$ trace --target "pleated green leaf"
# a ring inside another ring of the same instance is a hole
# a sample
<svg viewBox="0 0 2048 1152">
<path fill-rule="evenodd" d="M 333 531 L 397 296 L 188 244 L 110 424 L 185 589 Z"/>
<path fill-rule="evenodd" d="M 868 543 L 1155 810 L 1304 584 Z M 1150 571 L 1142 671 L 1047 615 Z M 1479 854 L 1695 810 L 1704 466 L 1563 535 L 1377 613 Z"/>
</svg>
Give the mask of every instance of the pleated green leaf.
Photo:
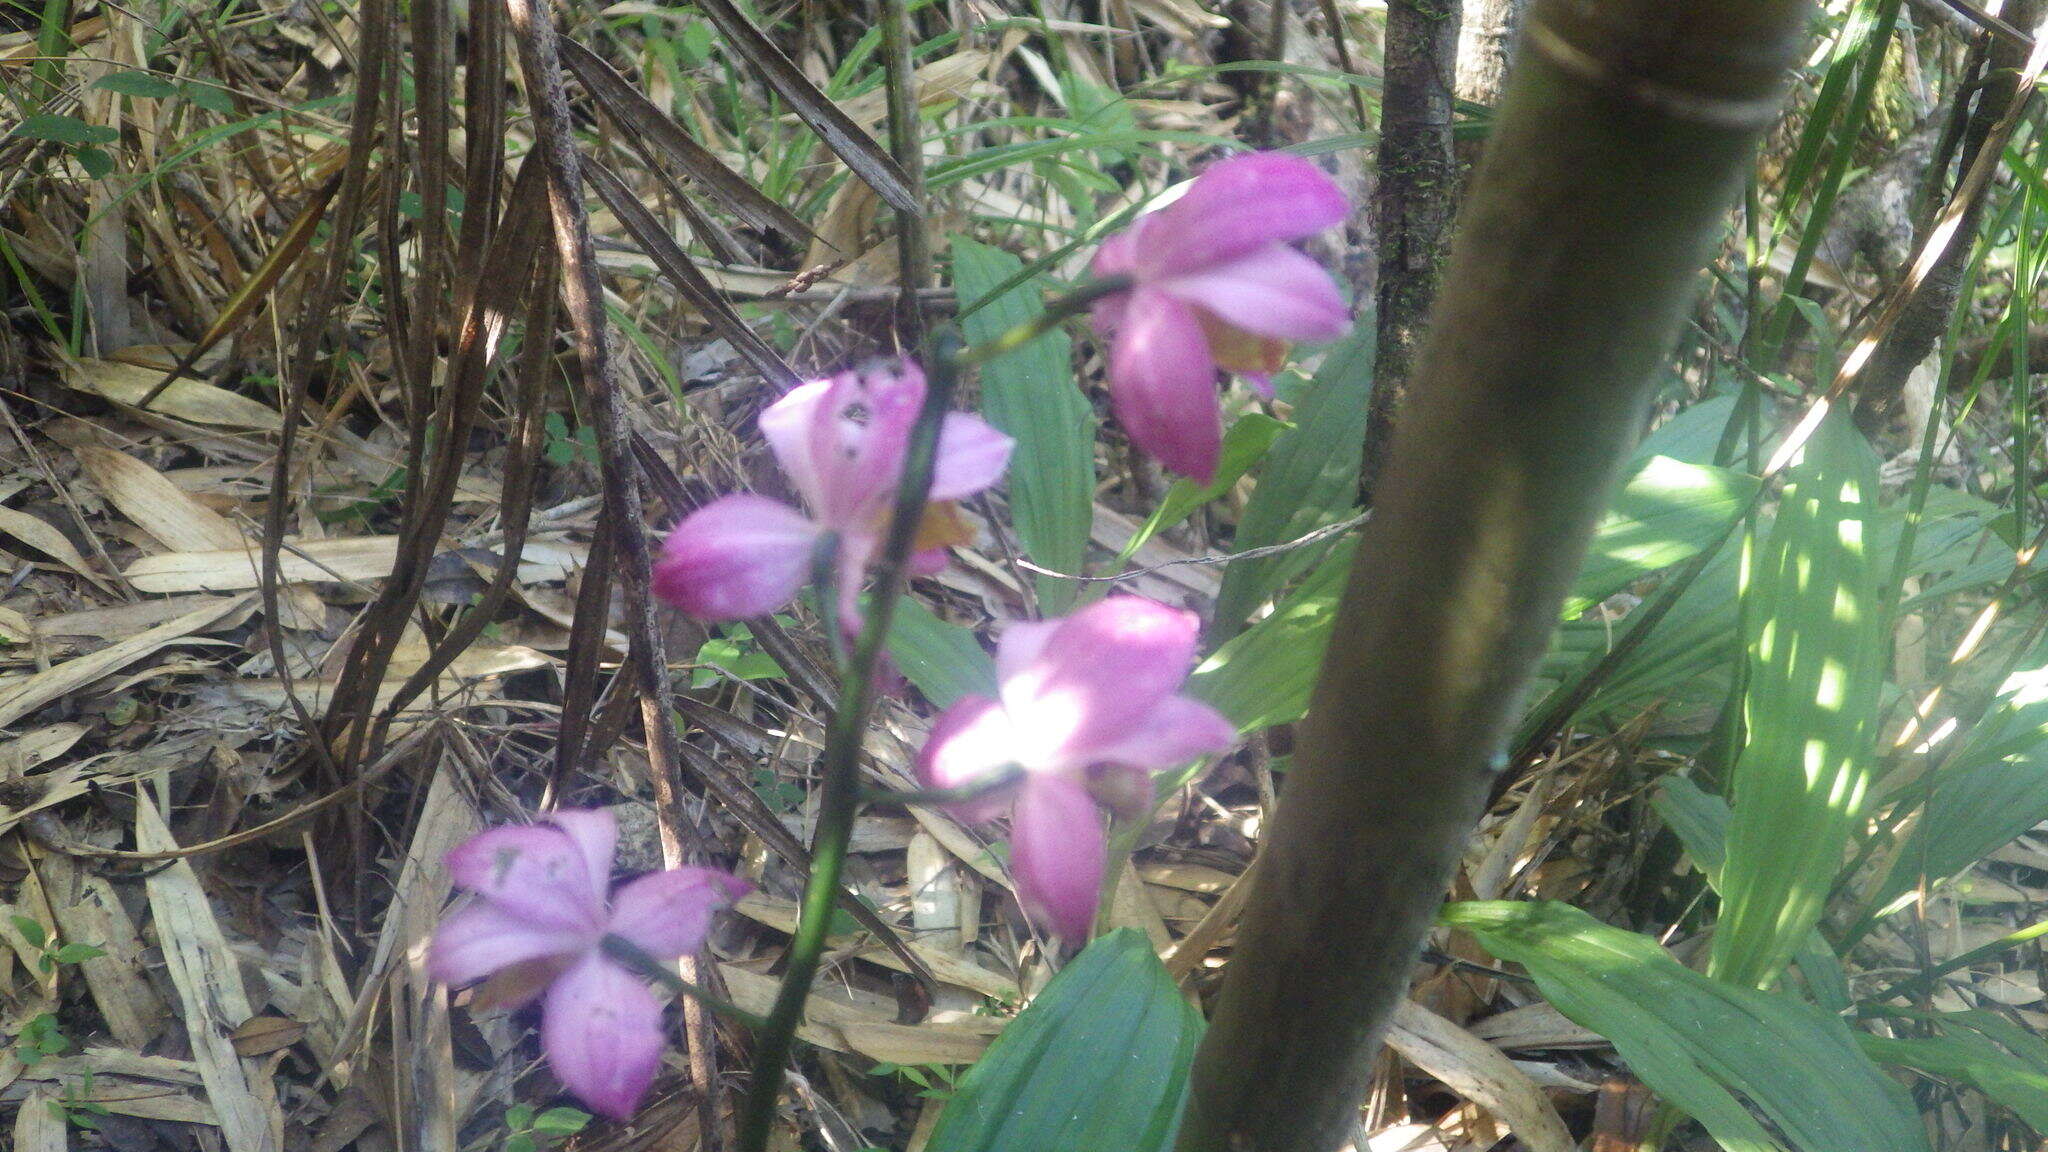
<svg viewBox="0 0 2048 1152">
<path fill-rule="evenodd" d="M 1170 1147 L 1179 1121 L 1189 1066 L 1204 1023 L 1180 994 L 1143 935 L 1127 928 L 1098 939 L 1067 965 L 960 1080 L 958 1091 L 946 1104 L 928 1146 L 929 1152 L 1112 1152 L 1156 1152 Z"/>
<path fill-rule="evenodd" d="M 1276 438 L 1237 529 L 1232 548 L 1238 552 L 1285 543 L 1350 515 L 1357 502 L 1357 488 L 1376 342 L 1370 316 L 1359 318 L 1351 335 L 1329 350 L 1316 376 L 1306 386 L 1292 414 L 1293 427 Z M 1330 550 L 1329 544 L 1231 563 L 1220 590 L 1214 617 L 1219 636 L 1231 637 L 1260 605 L 1275 595 L 1288 581 L 1313 568 Z"/>
<path fill-rule="evenodd" d="M 1685 967 L 1647 937 L 1606 926 L 1580 910 L 1552 902 L 1468 902 L 1445 907 L 1441 922 L 1472 932 L 1493 955 L 1525 966 L 1545 998 L 1569 1018 L 1609 1039 L 1636 1076 L 1668 1102 L 1700 1122 L 1727 1152 L 1762 1152 L 1787 1146 L 1800 1152 L 1922 1152 L 1928 1143 L 1909 1099 L 1862 1051 L 1843 1020 L 1785 994 L 1713 980 Z M 1781 1146 L 1750 1109 L 1760 1112 L 1785 1139 Z"/>
<path fill-rule="evenodd" d="M 2035 650 L 2027 668 L 2013 673 L 2002 685 L 1995 705 L 1964 737 L 1931 777 L 1908 785 L 1902 800 L 1925 799 L 1925 819 L 1906 843 L 1878 901 L 1879 906 L 1922 883 L 1944 881 L 2048 818 L 2048 644 Z"/>
<path fill-rule="evenodd" d="M 1562 611 L 1566 619 L 1574 618 L 1643 576 L 1691 557 L 1707 542 L 1716 539 L 1743 510 L 1756 490 L 1755 478 L 1731 470 L 1686 463 L 1666 456 L 1655 456 L 1646 461 L 1624 487 L 1600 527 Z"/>
<path fill-rule="evenodd" d="M 1686 778 L 1674 775 L 1663 778 L 1651 798 L 1654 809 L 1679 839 L 1691 859 L 1718 893 L 1725 857 L 1725 835 L 1731 812 L 1723 798 L 1705 792 Z M 1833 1012 L 1850 1008 L 1852 997 L 1839 958 L 1818 931 L 1811 931 L 1792 957 L 1817 1003 Z"/>
<path fill-rule="evenodd" d="M 1078 573 L 1084 564 L 1092 522 L 1096 420 L 1093 408 L 1076 383 L 1069 336 L 1056 330 L 984 365 L 979 372 L 982 412 L 989 422 L 1017 441 L 1007 474 L 1011 519 L 1024 552 L 1033 562 L 1056 571 Z M 1023 267 L 1021 259 L 1009 253 L 958 236 L 951 244 L 955 289 L 963 308 L 997 288 Z M 961 322 L 965 337 L 974 344 L 988 341 L 1043 314 L 1038 281 L 1030 280 L 995 297 Z M 1040 576 L 1037 589 L 1044 611 L 1051 616 L 1067 611 L 1079 588 L 1073 581 Z"/>
<path fill-rule="evenodd" d="M 1743 587 L 1749 676 L 1743 711 L 1748 739 L 1734 766 L 1721 917 L 1713 942 L 1711 974 L 1739 984 L 1768 985 L 1817 922 L 1869 790 L 1883 639 L 1875 574 L 1885 559 L 1868 547 L 1877 501 L 1876 457 L 1845 412 L 1825 420 L 1792 469 L 1771 533 L 1745 566 Z"/>
<path fill-rule="evenodd" d="M 1891 1038 L 1864 1036 L 1860 1038 L 1866 1053 L 1885 1066 L 1911 1068 L 1969 1084 L 1985 1096 L 2006 1107 L 2035 1129 L 2048 1132 L 2048 1076 L 1979 1035 L 1965 1034 L 1925 1038 Z"/>
<path fill-rule="evenodd" d="M 1299 719 L 1305 714 L 1333 624 L 1337 603 L 1350 571 L 1354 550 L 1345 547 L 1330 555 L 1284 599 L 1269 616 L 1230 640 L 1196 668 L 1189 685 L 1190 693 L 1217 708 L 1245 732 Z"/>
<path fill-rule="evenodd" d="M 1353 549 L 1347 544 L 1330 553 L 1262 620 L 1230 639 L 1195 670 L 1190 691 L 1220 709 L 1245 732 L 1299 719 L 1306 712 L 1339 597 L 1348 575 Z M 1741 474 L 1654 457 L 1629 481 L 1593 541 L 1587 568 L 1575 585 L 1573 598 L 1589 607 L 1652 569 L 1686 560 L 1717 539 L 1740 509 L 1755 481 Z M 1568 622 L 1546 666 L 1550 683 L 1598 656 L 1620 631 L 1602 622 Z M 1732 579 L 1725 575 L 1715 584 L 1726 612 L 1703 620 L 1703 626 L 1726 635 L 1733 618 Z M 1659 663 L 1641 668 L 1646 674 L 1696 667 L 1689 663 Z M 1714 654 L 1714 645 L 1694 643 L 1695 637 L 1677 655 Z M 1616 681 L 1616 688 L 1633 693 L 1644 689 L 1642 680 Z M 1689 617 L 1667 617 L 1667 624 L 1684 623 Z"/>
<path fill-rule="evenodd" d="M 903 674 L 930 702 L 943 708 L 965 694 L 996 695 L 996 676 L 993 661 L 970 629 L 943 621 L 915 598 L 906 596 L 899 603 L 888 639 L 889 652 Z"/>
</svg>

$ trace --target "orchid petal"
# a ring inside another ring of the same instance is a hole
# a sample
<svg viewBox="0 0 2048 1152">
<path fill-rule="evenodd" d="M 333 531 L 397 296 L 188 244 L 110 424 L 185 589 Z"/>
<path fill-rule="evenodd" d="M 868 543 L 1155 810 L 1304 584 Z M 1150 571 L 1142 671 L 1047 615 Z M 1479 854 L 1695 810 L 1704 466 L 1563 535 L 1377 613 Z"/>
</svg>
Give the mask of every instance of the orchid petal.
<svg viewBox="0 0 2048 1152">
<path fill-rule="evenodd" d="M 577 1097 L 596 1112 L 615 1119 L 629 1119 L 659 1071 L 665 1039 L 662 1027 L 662 1003 L 635 975 L 599 955 L 586 956 L 557 979 L 549 989 L 543 1006 L 542 1045 L 555 1075 Z"/>
<path fill-rule="evenodd" d="M 1016 621 L 1004 625 L 996 642 L 996 669 L 999 682 L 1023 675 L 1036 660 L 1048 641 L 1064 621 L 1053 620 L 1040 622 Z"/>
<path fill-rule="evenodd" d="M 473 836 L 448 854 L 446 861 L 453 884 L 474 892 L 490 903 L 538 928 L 590 932 L 601 928 L 605 914 L 580 846 L 565 830 L 547 825 L 498 827 Z"/>
<path fill-rule="evenodd" d="M 944 546 L 913 552 L 907 559 L 907 569 L 912 575 L 927 577 L 936 575 L 945 570 L 950 561 L 948 549 Z"/>
<path fill-rule="evenodd" d="M 822 505 L 824 486 L 813 451 L 812 437 L 820 409 L 831 397 L 834 381 L 827 379 L 806 382 L 794 388 L 760 414 L 757 423 L 778 464 L 806 505 L 815 510 Z"/>
<path fill-rule="evenodd" d="M 1110 236 L 1101 244 L 1091 262 L 1089 271 L 1091 276 L 1100 279 L 1132 275 L 1137 268 L 1137 229 L 1130 228 Z"/>
<path fill-rule="evenodd" d="M 1341 335 L 1350 326 L 1349 310 L 1330 275 L 1309 256 L 1283 245 L 1273 245 L 1229 262 L 1159 282 L 1159 289 L 1186 303 L 1196 305 L 1229 326 L 1255 335 L 1289 340 L 1326 341 Z"/>
<path fill-rule="evenodd" d="M 1063 619 L 1025 670 L 1002 681 L 1002 700 L 1025 745 L 1012 753 L 1034 767 L 1078 769 L 1103 759 L 1101 752 L 1123 740 L 1178 690 L 1193 666 L 1200 620 L 1190 612 L 1134 596 L 1111 596 Z"/>
<path fill-rule="evenodd" d="M 706 868 L 682 867 L 640 877 L 620 887 L 613 897 L 609 933 L 622 937 L 657 959 L 668 960 L 697 951 L 707 934 L 713 914 L 728 907 L 752 890 L 752 885 L 730 874 Z"/>
<path fill-rule="evenodd" d="M 547 815 L 544 822 L 559 828 L 567 834 L 582 854 L 591 885 L 592 899 L 598 903 L 603 903 L 610 889 L 610 878 L 618 833 L 616 818 L 608 809 L 561 809 Z"/>
<path fill-rule="evenodd" d="M 987 489 L 1001 479 L 1016 442 L 977 416 L 961 413 L 950 413 L 944 417 L 937 446 L 933 477 L 928 499 L 932 501 L 959 500 Z"/>
<path fill-rule="evenodd" d="M 1084 942 L 1097 908 L 1106 862 L 1106 838 L 1096 806 L 1081 783 L 1062 774 L 1030 777 L 1017 797 L 1012 828 L 1010 866 L 1021 902 L 1031 917 L 1068 941 Z"/>
<path fill-rule="evenodd" d="M 1346 221 L 1351 210 L 1347 197 L 1328 174 L 1305 158 L 1286 153 L 1270 152 L 1236 156 L 1216 163 L 1197 176 L 1180 198 L 1143 220 L 1135 248 L 1139 275 L 1146 277 L 1180 276 L 1236 259 L 1268 245 L 1299 240 Z"/>
<path fill-rule="evenodd" d="M 820 526 L 791 507 L 759 495 L 741 494 L 718 498 L 689 515 L 671 532 L 654 567 L 652 589 L 658 597 L 701 619 L 720 621 L 764 615 L 785 605 L 809 578 Z"/>
<path fill-rule="evenodd" d="M 847 531 L 866 526 L 887 509 L 900 477 L 912 429 L 927 389 L 921 368 L 906 361 L 900 367 L 877 365 L 836 375 L 827 398 L 814 413 L 809 445 L 821 488 L 814 507 L 821 521 L 831 529 Z"/>
<path fill-rule="evenodd" d="M 1215 708 L 1187 696 L 1168 696 L 1118 740 L 1095 749 L 1097 763 L 1122 765 L 1152 771 L 1175 768 L 1204 756 L 1221 753 L 1237 742 L 1237 728 Z"/>
<path fill-rule="evenodd" d="M 1017 732 L 998 701 L 970 694 L 962 697 L 938 715 L 914 765 L 916 773 L 923 786 L 936 789 L 960 789 L 982 784 L 1016 760 Z M 964 822 L 979 823 L 998 816 L 1006 799 L 993 793 L 973 800 L 946 805 L 947 811 Z"/>
<path fill-rule="evenodd" d="M 871 531 L 842 533 L 834 563 L 834 579 L 838 600 L 837 607 L 841 632 L 849 643 L 857 639 L 863 625 L 860 595 L 866 569 L 881 545 L 881 540 Z"/>
<path fill-rule="evenodd" d="M 435 933 L 428 954 L 428 972 L 435 981 L 456 987 L 471 984 L 506 968 L 541 958 L 576 955 L 589 947 L 590 934 L 583 930 L 544 926 L 484 901 L 476 901 L 445 917 Z"/>
<path fill-rule="evenodd" d="M 1206 483 L 1213 475 L 1220 453 L 1222 433 L 1219 403 L 1216 393 L 1216 367 L 1197 316 L 1188 306 L 1154 288 L 1135 292 L 1110 353 L 1110 388 L 1115 414 L 1133 443 L 1171 470 Z"/>
</svg>

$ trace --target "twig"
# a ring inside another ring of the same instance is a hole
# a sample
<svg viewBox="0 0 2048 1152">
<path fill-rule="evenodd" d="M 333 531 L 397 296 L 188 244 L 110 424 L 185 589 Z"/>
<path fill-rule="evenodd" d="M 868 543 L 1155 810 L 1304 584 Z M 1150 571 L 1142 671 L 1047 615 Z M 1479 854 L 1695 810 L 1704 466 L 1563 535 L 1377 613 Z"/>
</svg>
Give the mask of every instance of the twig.
<svg viewBox="0 0 2048 1152">
<path fill-rule="evenodd" d="M 1292 540 L 1230 554 L 1216 554 L 1178 559 L 1138 568 L 1107 576 L 1087 576 L 1061 572 L 1018 559 L 1018 566 L 1034 573 L 1082 582 L 1097 583 L 1110 583 L 1128 580 L 1169 568 L 1188 565 L 1219 565 L 1283 553 L 1309 546 L 1363 525 L 1372 517 L 1371 509 L 1353 517 L 1314 530 Z"/>
<path fill-rule="evenodd" d="M 537 141 L 535 161 L 545 162 L 548 198 L 562 273 L 560 288 L 575 333 L 581 380 L 597 433 L 604 501 L 610 512 L 629 639 L 629 657 L 639 698 L 644 740 L 664 862 L 671 868 L 684 862 L 689 847 L 676 782 L 680 743 L 669 702 L 664 641 L 650 597 L 652 560 L 630 444 L 625 403 L 608 350 L 601 282 L 586 210 L 582 202 L 580 169 L 549 0 L 505 0 L 530 96 Z M 720 1084 L 708 1060 L 717 1040 L 706 1019 L 686 1006 L 685 1020 L 691 1053 L 692 1084 L 701 1095 L 702 1134 L 706 1144 L 717 1147 Z M 599 612 L 591 623 L 602 633 L 605 617 Z"/>
<path fill-rule="evenodd" d="M 925 217 L 928 212 L 922 161 L 918 94 L 912 52 L 913 31 L 908 4 L 901 0 L 885 0 L 883 16 L 883 50 L 888 106 L 888 129 L 891 153 L 903 175 L 911 207 L 898 211 L 899 286 L 896 305 L 898 342 L 906 349 L 924 345 L 926 322 L 918 291 L 931 279 L 931 252 Z"/>
</svg>

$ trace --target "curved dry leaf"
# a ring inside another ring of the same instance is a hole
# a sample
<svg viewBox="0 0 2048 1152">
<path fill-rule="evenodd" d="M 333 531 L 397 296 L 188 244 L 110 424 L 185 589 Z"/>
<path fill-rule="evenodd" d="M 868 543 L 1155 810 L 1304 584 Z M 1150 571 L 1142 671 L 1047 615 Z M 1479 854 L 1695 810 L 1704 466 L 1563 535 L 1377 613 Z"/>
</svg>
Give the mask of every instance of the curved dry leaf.
<svg viewBox="0 0 2048 1152">
<path fill-rule="evenodd" d="M 11 536 L 49 556 L 109 594 L 116 592 L 112 585 L 92 570 L 81 554 L 60 531 L 35 516 L 0 506 L 0 533 Z"/>
<path fill-rule="evenodd" d="M 275 432 L 283 427 L 281 414 L 254 400 L 201 381 L 181 378 L 168 386 L 150 403 L 150 412 L 198 424 Z M 164 379 L 164 371 L 109 360 L 85 358 L 65 362 L 62 374 L 67 386 L 131 407 L 141 401 Z"/>
<path fill-rule="evenodd" d="M 18 1152 L 68 1152 L 66 1115 L 53 1091 L 39 1087 L 30 1090 L 21 1102 L 12 1127 L 12 1147 Z"/>
<path fill-rule="evenodd" d="M 218 1115 L 221 1133 L 230 1152 L 278 1152 L 282 1120 L 254 1065 L 244 1065 L 223 1027 L 223 1021 L 248 1019 L 253 1014 L 235 954 L 228 945 L 191 863 L 180 859 L 149 875 L 145 882 L 155 929 L 164 955 L 166 971 L 178 993 L 193 1055 L 209 1101 Z M 136 805 L 135 839 L 140 850 L 155 851 L 178 847 L 154 805 L 145 795 Z"/>
<path fill-rule="evenodd" d="M 231 1033 L 229 1038 L 236 1052 L 243 1057 L 254 1057 L 281 1050 L 297 1043 L 306 1033 L 307 1027 L 304 1023 L 277 1015 L 259 1015 L 244 1022 Z"/>
<path fill-rule="evenodd" d="M 230 520 L 199 502 L 151 466 L 115 449 L 85 444 L 74 451 L 87 477 L 124 516 L 169 548 L 180 551 L 239 549 L 245 544 L 245 536 Z"/>
<path fill-rule="evenodd" d="M 1417 1004 L 1404 1000 L 1397 1008 L 1385 1041 L 1390 1048 L 1470 1101 L 1486 1109 L 1506 1125 L 1533 1152 L 1574 1152 L 1575 1144 L 1553 1105 L 1538 1087 L 1497 1048 Z"/>
<path fill-rule="evenodd" d="M 8 682 L 8 686 L 0 689 L 0 727 L 8 726 L 36 709 L 158 649 L 212 625 L 245 602 L 247 597 L 218 600 L 145 632 L 101 650 Z"/>
<path fill-rule="evenodd" d="M 261 552 L 253 543 L 241 548 L 166 553 L 138 560 L 122 573 L 137 590 L 153 593 L 246 590 L 260 586 Z M 400 538 L 394 535 L 323 540 L 288 540 L 279 558 L 279 579 L 283 582 L 340 582 L 378 579 L 389 575 L 395 564 Z"/>
</svg>

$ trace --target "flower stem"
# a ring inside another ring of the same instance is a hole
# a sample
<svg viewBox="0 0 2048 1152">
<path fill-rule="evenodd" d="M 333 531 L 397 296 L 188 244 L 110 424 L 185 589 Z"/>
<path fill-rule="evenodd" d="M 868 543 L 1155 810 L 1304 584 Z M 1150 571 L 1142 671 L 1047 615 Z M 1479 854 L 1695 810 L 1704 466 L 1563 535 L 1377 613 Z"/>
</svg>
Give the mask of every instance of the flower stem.
<svg viewBox="0 0 2048 1152">
<path fill-rule="evenodd" d="M 1132 281 L 1128 276 L 1113 276 L 1082 283 L 1070 291 L 1049 301 L 1039 315 L 985 342 L 961 349 L 952 359 L 957 368 L 977 365 L 1018 348 L 1061 325 L 1067 320 L 1086 311 L 1102 298 L 1131 289 Z"/>
<path fill-rule="evenodd" d="M 934 337 L 927 392 L 911 436 L 889 529 L 876 570 L 872 607 L 844 672 L 839 701 L 828 726 L 821 760 L 822 790 L 811 870 L 781 987 L 759 1039 L 752 1086 L 741 1110 L 738 1145 L 741 1152 L 765 1152 L 796 1027 L 822 957 L 855 816 L 860 801 L 859 760 L 875 695 L 876 672 L 905 579 L 906 565 L 932 484 L 940 426 L 955 391 L 958 336 L 944 329 Z"/>
<path fill-rule="evenodd" d="M 835 575 L 840 547 L 840 536 L 835 532 L 827 532 L 819 537 L 812 553 L 812 579 L 818 601 L 818 611 L 836 667 L 843 669 L 846 663 L 847 655 Z"/>
<path fill-rule="evenodd" d="M 690 996 L 713 1012 L 755 1029 L 764 1028 L 768 1023 L 766 1019 L 718 997 L 707 990 L 681 977 L 674 969 L 623 937 L 608 934 L 600 940 L 600 949 L 608 957 L 677 994 Z"/>
</svg>

